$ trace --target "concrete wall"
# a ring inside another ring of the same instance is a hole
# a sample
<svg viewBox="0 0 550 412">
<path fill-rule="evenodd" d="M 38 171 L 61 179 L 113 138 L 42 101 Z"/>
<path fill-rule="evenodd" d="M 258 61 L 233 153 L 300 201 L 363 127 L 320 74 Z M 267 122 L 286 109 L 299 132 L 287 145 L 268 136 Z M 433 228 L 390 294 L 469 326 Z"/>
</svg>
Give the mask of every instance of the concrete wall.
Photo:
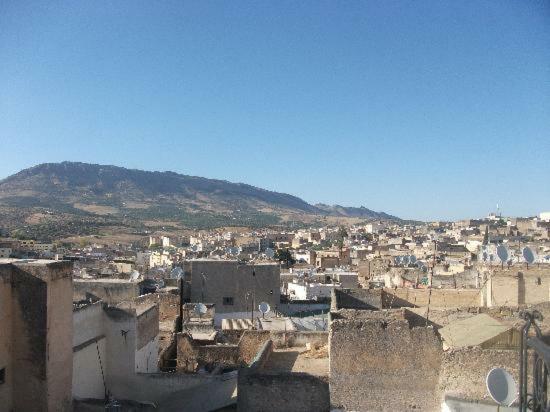
<svg viewBox="0 0 550 412">
<path fill-rule="evenodd" d="M 440 405 L 437 395 L 437 387 L 442 351 L 440 341 L 432 328 L 411 328 L 406 320 L 390 317 L 386 320 L 382 319 L 356 319 L 352 317 L 345 319 L 334 319 L 331 324 L 329 333 L 330 359 L 330 395 L 332 407 L 350 410 L 393 411 L 422 410 L 437 410 Z"/>
<path fill-rule="evenodd" d="M 68 262 L 37 261 L 10 261 L 0 265 L 0 293 L 2 300 L 2 314 L 7 326 L 2 329 L 0 341 L 0 367 L 6 367 L 6 383 L 0 386 L 0 398 L 7 403 L 1 405 L 16 410 L 70 410 L 72 406 L 71 388 L 72 376 L 72 265 Z"/>
<path fill-rule="evenodd" d="M 4 405 L 7 411 L 13 409 L 13 399 L 12 395 L 13 387 L 13 379 L 14 373 L 12 359 L 13 361 L 13 353 L 12 342 L 13 338 L 12 331 L 13 326 L 12 321 L 13 317 L 12 312 L 12 296 L 11 277 L 12 268 L 8 265 L 0 265 L 0 326 L 2 324 L 0 336 L 0 368 L 5 369 L 5 380 L 4 384 L 0 385 L 0 405 Z"/>
<path fill-rule="evenodd" d="M 280 301 L 280 269 L 278 264 L 262 264 L 252 265 L 240 264 L 236 261 L 195 260 L 185 262 L 185 277 L 191 281 L 191 301 L 214 303 L 218 314 L 229 312 L 245 312 L 251 309 L 252 299 L 246 300 L 247 292 L 255 293 L 255 306 L 264 301 L 268 303 L 274 308 Z M 233 297 L 233 305 L 224 304 L 224 297 Z M 251 276 L 254 269 L 256 276 Z M 202 272 L 205 276 L 205 280 L 201 277 Z"/>
<path fill-rule="evenodd" d="M 94 340 L 90 342 L 85 346 L 80 348 L 74 352 L 73 361 L 73 373 L 72 390 L 73 398 L 78 399 L 84 399 L 88 398 L 99 399 L 103 399 L 105 395 L 105 391 L 101 369 L 105 367 L 106 355 L 106 339 L 103 337 L 96 341 Z"/>
</svg>

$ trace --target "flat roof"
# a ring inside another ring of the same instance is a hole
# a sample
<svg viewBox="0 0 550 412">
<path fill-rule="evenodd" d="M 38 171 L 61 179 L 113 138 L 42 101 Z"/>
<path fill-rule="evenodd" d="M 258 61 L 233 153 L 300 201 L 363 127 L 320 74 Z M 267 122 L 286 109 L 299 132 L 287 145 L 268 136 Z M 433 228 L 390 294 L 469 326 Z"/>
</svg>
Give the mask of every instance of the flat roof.
<svg viewBox="0 0 550 412">
<path fill-rule="evenodd" d="M 513 328 L 512 326 L 506 325 L 486 314 L 480 314 L 469 318 L 453 322 L 438 330 L 440 335 L 447 345 L 454 347 L 462 347 L 477 346 Z"/>
</svg>

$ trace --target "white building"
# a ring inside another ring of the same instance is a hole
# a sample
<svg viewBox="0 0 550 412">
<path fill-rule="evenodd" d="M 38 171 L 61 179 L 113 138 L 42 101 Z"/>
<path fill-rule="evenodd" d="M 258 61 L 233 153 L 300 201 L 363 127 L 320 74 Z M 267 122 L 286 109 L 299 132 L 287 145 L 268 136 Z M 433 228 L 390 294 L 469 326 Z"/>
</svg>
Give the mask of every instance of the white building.
<svg viewBox="0 0 550 412">
<path fill-rule="evenodd" d="M 317 300 L 321 298 L 330 298 L 333 289 L 342 287 L 338 284 L 333 284 L 311 283 L 288 283 L 288 290 L 290 300 Z"/>
<path fill-rule="evenodd" d="M 543 221 L 550 221 L 550 212 L 541 212 L 539 216 L 540 220 Z"/>
</svg>

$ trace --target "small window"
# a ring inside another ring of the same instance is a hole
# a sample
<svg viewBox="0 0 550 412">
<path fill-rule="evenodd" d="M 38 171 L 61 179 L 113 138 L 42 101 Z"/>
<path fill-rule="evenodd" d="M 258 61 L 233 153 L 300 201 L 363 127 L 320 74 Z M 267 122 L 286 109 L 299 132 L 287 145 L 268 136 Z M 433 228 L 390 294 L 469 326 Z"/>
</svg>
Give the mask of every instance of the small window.
<svg viewBox="0 0 550 412">
<path fill-rule="evenodd" d="M 5 368 L 1 368 L 0 371 L 0 384 L 4 384 L 5 382 Z"/>
<path fill-rule="evenodd" d="M 223 297 L 223 305 L 234 305 L 234 298 L 232 297 Z"/>
<path fill-rule="evenodd" d="M 536 281 L 537 286 L 538 285 L 541 285 L 541 279 L 539 276 Z"/>
</svg>

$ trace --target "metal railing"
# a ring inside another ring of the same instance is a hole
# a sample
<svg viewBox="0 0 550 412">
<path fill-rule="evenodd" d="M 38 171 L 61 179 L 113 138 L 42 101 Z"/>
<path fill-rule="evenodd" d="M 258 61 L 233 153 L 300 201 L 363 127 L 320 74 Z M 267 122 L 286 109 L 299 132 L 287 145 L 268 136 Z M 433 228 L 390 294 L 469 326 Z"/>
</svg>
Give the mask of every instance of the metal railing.
<svg viewBox="0 0 550 412">
<path fill-rule="evenodd" d="M 548 401 L 548 383 L 550 359 L 550 346 L 543 341 L 541 330 L 535 321 L 542 321 L 544 316 L 539 312 L 535 310 L 533 311 L 522 311 L 519 316 L 526 322 L 522 329 L 520 352 L 520 371 L 519 408 L 520 412 L 525 412 L 529 410 L 536 412 L 550 412 L 550 405 Z M 532 365 L 532 393 L 528 393 L 528 380 L 527 373 L 530 361 Z M 534 336 L 529 336 L 532 326 L 534 331 Z M 529 349 L 532 353 L 532 359 L 529 359 Z"/>
</svg>

